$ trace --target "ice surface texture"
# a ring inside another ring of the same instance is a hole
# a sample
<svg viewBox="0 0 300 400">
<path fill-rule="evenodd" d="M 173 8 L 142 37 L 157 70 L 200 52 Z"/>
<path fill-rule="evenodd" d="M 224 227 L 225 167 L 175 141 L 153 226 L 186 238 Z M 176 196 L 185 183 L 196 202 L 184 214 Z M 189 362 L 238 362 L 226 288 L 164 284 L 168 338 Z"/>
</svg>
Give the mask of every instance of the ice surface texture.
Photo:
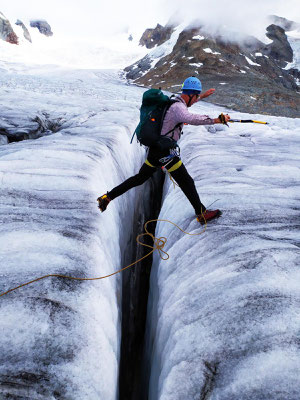
<svg viewBox="0 0 300 400">
<path fill-rule="evenodd" d="M 208 224 L 206 232 L 197 238 L 185 235 L 172 225 L 164 222 L 158 224 L 156 236 L 169 238 L 165 249 L 170 255 L 169 261 L 161 261 L 157 255 L 151 273 L 151 294 L 148 319 L 147 355 L 151 373 L 149 395 L 149 400 L 298 400 L 300 391 L 300 355 L 299 344 L 300 334 L 299 283 L 300 277 L 299 234 L 300 120 L 260 116 L 250 118 L 270 121 L 270 126 L 233 124 L 228 129 L 211 134 L 202 127 L 186 127 L 181 143 L 182 157 L 189 172 L 194 178 L 203 203 L 208 207 L 211 202 L 221 199 L 211 207 L 223 210 L 222 218 Z M 168 182 L 165 190 L 163 206 L 159 218 L 171 220 L 187 231 L 195 233 L 203 229 L 195 220 L 193 210 L 180 190 Z M 194 106 L 195 112 L 212 113 L 207 107 Z M 236 114 L 244 119 L 248 115 Z"/>
<path fill-rule="evenodd" d="M 229 129 L 209 132 L 203 127 L 186 127 L 181 144 L 183 160 L 195 181 L 205 206 L 220 198 L 214 206 L 223 210 L 223 217 L 209 224 L 206 233 L 199 237 L 185 236 L 172 225 L 158 224 L 157 236 L 168 236 L 167 250 L 171 259 L 162 262 L 156 257 L 152 273 L 147 338 L 150 369 L 150 400 L 261 400 L 299 400 L 299 334 L 300 330 L 299 291 L 299 144 L 300 122 L 296 120 L 251 115 L 251 119 L 269 119 L 269 126 L 233 124 Z M 0 233 L 1 291 L 45 274 L 57 273 L 88 277 L 105 275 L 118 269 L 131 232 L 134 190 L 113 201 L 105 213 L 99 214 L 95 199 L 137 171 L 145 155 L 138 145 L 129 146 L 129 137 L 138 119 L 142 89 L 124 85 L 113 72 L 63 70 L 46 67 L 31 69 L 21 65 L 0 63 L 1 123 L 4 130 L 26 126 L 31 131 L 34 116 L 47 116 L 47 121 L 60 121 L 59 130 L 39 139 L 19 142 L 0 146 L 1 218 Z M 120 275 L 106 280 L 82 283 L 54 278 L 42 281 L 1 298 L 0 375 L 0 397 L 9 394 L 17 398 L 78 400 L 117 399 L 117 392 L 120 334 Z M 185 196 L 167 181 L 160 218 L 170 219 L 191 233 L 201 229 Z M 215 117 L 223 110 L 207 104 L 193 107 L 195 111 Z M 249 118 L 248 114 L 231 114 L 233 118 Z"/>
<path fill-rule="evenodd" d="M 111 72 L 56 70 L 47 67 L 34 71 L 12 65 L 1 76 L 1 94 L 3 106 L 0 111 L 0 120 L 10 126 L 22 126 L 32 116 L 47 112 L 50 119 L 61 118 L 62 125 L 57 133 L 34 140 L 29 140 L 0 146 L 0 177 L 1 215 L 0 238 L 1 292 L 42 275 L 56 273 L 81 277 L 96 277 L 112 273 L 121 267 L 121 257 L 131 232 L 133 191 L 112 203 L 106 213 L 99 214 L 96 198 L 135 172 L 142 162 L 143 152 L 139 146 L 129 144 L 131 132 L 135 127 L 142 90 L 121 83 L 116 73 Z M 33 284 L 0 298 L 1 316 L 0 357 L 0 397 L 10 394 L 23 399 L 117 399 L 120 331 L 121 274 L 108 279 L 92 282 L 81 282 L 52 278 Z"/>
</svg>

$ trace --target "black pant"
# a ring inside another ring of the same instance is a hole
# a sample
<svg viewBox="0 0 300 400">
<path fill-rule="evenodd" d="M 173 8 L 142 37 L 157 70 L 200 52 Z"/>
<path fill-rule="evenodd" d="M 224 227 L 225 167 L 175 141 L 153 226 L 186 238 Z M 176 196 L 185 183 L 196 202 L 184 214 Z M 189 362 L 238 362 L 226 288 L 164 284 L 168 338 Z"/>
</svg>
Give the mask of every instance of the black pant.
<svg viewBox="0 0 300 400">
<path fill-rule="evenodd" d="M 150 178 L 159 167 L 165 166 L 186 196 L 194 208 L 197 215 L 206 210 L 206 208 L 201 202 L 198 194 L 196 190 L 193 178 L 189 174 L 180 159 L 179 154 L 172 158 L 171 161 L 162 159 L 170 155 L 170 150 L 162 150 L 154 147 L 150 147 L 147 158 L 137 175 L 131 177 L 118 186 L 111 190 L 108 194 L 109 198 L 112 200 L 128 191 L 130 189 L 140 185 Z"/>
</svg>

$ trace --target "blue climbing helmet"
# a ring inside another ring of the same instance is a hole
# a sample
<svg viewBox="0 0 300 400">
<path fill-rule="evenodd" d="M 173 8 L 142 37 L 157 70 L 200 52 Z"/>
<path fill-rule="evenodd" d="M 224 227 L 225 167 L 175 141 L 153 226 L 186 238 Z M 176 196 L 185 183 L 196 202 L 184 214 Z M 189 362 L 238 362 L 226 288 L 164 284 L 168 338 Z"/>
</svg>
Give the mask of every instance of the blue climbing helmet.
<svg viewBox="0 0 300 400">
<path fill-rule="evenodd" d="M 202 90 L 202 86 L 201 81 L 197 78 L 193 76 L 189 77 L 188 77 L 184 82 L 182 86 L 182 93 L 185 94 L 199 94 Z"/>
</svg>

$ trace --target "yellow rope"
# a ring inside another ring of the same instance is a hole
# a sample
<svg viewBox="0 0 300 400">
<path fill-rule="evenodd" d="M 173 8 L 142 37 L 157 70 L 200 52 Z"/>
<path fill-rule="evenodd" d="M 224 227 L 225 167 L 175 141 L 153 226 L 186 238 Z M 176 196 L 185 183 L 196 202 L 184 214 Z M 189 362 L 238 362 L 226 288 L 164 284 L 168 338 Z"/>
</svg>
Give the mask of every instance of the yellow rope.
<svg viewBox="0 0 300 400">
<path fill-rule="evenodd" d="M 180 187 L 179 186 L 176 182 L 172 176 L 170 172 L 175 171 L 172 168 L 176 166 L 175 170 L 176 169 L 178 169 L 182 164 L 181 160 L 168 170 L 166 166 L 174 160 L 172 158 L 168 163 L 162 166 L 162 170 L 167 172 L 171 181 L 173 184 L 174 189 L 176 189 L 176 186 Z M 178 163 L 180 162 L 181 164 Z"/>
<path fill-rule="evenodd" d="M 23 287 L 39 281 L 50 277 L 54 277 L 74 280 L 83 281 L 90 281 L 104 279 L 110 277 L 119 273 L 131 267 L 144 259 L 152 254 L 155 250 L 159 250 L 160 259 L 165 260 L 169 259 L 168 253 L 163 250 L 164 247 L 167 242 L 167 238 L 163 237 L 157 238 L 151 233 L 147 229 L 147 225 L 152 222 L 169 222 L 175 226 L 185 234 L 192 236 L 196 236 L 201 234 L 205 232 L 207 225 L 207 223 L 202 213 L 205 223 L 204 229 L 199 233 L 192 233 L 186 232 L 177 225 L 169 220 L 157 219 L 150 220 L 145 223 L 144 226 L 145 233 L 139 234 L 136 239 L 137 243 L 143 246 L 151 248 L 152 250 L 144 256 L 132 263 L 127 266 L 112 273 L 101 277 L 89 278 L 81 278 L 69 276 L 58 274 L 51 274 L 45 275 L 22 284 L 18 286 L 8 290 L 0 294 L 0 298 L 1 297 L 7 294 Z M 139 238 L 149 235 L 153 240 L 154 246 L 149 245 L 141 242 Z M 166 255 L 165 259 L 162 254 Z"/>
<path fill-rule="evenodd" d="M 179 186 L 174 179 L 171 174 L 167 169 L 165 169 L 167 172 L 172 183 L 173 183 L 174 189 L 175 189 L 177 185 L 179 188 Z"/>
</svg>

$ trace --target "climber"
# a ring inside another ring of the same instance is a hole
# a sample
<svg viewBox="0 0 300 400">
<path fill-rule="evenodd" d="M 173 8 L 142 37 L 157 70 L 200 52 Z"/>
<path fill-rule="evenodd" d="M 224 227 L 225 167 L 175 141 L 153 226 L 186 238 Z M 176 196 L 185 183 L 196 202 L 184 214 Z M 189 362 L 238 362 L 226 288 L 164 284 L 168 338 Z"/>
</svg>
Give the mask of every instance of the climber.
<svg viewBox="0 0 300 400">
<path fill-rule="evenodd" d="M 164 148 L 154 145 L 149 147 L 147 151 L 147 157 L 138 174 L 131 177 L 119 185 L 97 199 L 99 208 L 101 212 L 105 211 L 110 201 L 123 194 L 130 189 L 143 183 L 152 176 L 157 169 L 163 167 L 169 172 L 189 200 L 195 211 L 198 221 L 203 224 L 221 215 L 221 210 L 207 210 L 205 206 L 201 203 L 199 196 L 196 190 L 193 178 L 190 176 L 180 158 L 180 150 L 176 142 L 181 138 L 183 124 L 200 125 L 227 124 L 231 116 L 222 114 L 217 118 L 211 118 L 206 115 L 192 114 L 187 109 L 200 100 L 213 94 L 216 89 L 210 89 L 201 95 L 202 87 L 200 80 L 195 77 L 189 77 L 184 82 L 182 86 L 182 93 L 174 97 L 175 100 L 168 109 L 163 120 L 161 131 L 161 136 L 165 135 L 173 140 L 174 145 L 170 148 Z"/>
</svg>

